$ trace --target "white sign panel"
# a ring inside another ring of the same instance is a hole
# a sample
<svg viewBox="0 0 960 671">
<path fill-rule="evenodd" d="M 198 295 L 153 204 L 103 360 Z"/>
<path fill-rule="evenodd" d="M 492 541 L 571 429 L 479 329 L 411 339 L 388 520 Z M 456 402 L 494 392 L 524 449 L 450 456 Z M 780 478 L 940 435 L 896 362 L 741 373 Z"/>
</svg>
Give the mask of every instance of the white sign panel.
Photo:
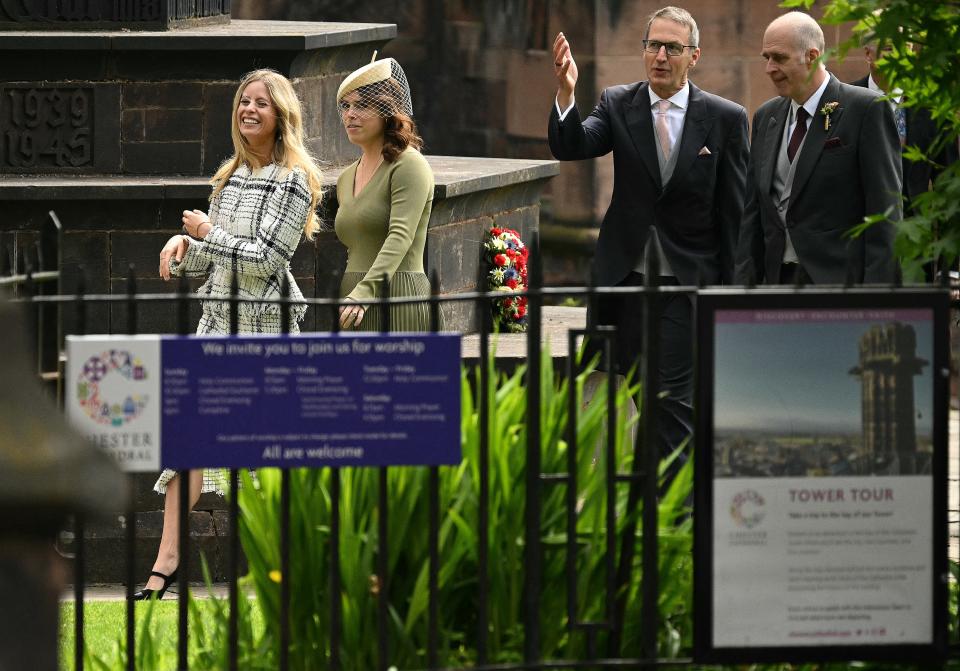
<svg viewBox="0 0 960 671">
<path fill-rule="evenodd" d="M 67 345 L 66 389 L 66 413 L 73 426 L 96 445 L 110 454 L 125 472 L 154 472 L 160 469 L 160 437 L 161 396 L 160 339 L 157 335 L 129 336 L 109 336 L 69 337 Z"/>
<path fill-rule="evenodd" d="M 844 644 L 932 644 L 933 538 L 929 518 L 933 503 L 929 476 L 858 478 L 729 478 L 714 481 L 714 535 L 714 573 L 713 640 L 716 647 L 818 646 Z"/>
<path fill-rule="evenodd" d="M 76 428 L 109 454 L 128 472 L 156 471 L 162 466 L 176 469 L 329 466 L 439 465 L 460 463 L 460 386 L 461 345 L 459 334 L 308 334 L 294 337 L 253 335 L 232 337 L 93 336 L 68 338 L 67 413 Z"/>
</svg>

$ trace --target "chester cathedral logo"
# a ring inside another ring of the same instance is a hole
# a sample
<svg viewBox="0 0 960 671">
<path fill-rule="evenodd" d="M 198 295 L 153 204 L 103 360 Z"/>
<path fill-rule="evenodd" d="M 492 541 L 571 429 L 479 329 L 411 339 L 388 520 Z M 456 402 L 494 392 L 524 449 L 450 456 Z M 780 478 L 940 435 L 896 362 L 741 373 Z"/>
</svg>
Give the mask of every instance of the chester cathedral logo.
<svg viewBox="0 0 960 671">
<path fill-rule="evenodd" d="M 730 515 L 736 525 L 742 528 L 751 529 L 759 525 L 765 516 L 765 500 L 761 494 L 752 489 L 746 489 L 736 494 L 732 499 L 730 509 Z"/>
<path fill-rule="evenodd" d="M 84 364 L 76 382 L 78 402 L 86 415 L 99 424 L 115 427 L 123 426 L 140 416 L 148 401 L 148 395 L 136 392 L 137 383 L 147 380 L 147 372 L 140 359 L 132 355 L 127 350 L 110 350 L 97 355 L 91 356 Z"/>
</svg>

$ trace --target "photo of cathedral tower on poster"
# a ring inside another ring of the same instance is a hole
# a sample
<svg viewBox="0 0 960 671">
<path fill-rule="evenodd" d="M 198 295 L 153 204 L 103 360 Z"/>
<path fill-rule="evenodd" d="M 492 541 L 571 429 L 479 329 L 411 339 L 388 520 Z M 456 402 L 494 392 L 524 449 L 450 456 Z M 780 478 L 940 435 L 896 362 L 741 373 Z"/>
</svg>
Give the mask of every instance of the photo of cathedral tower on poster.
<svg viewBox="0 0 960 671">
<path fill-rule="evenodd" d="M 717 311 L 715 332 L 714 437 L 715 477 L 839 476 L 862 475 L 908 475 L 930 473 L 932 452 L 933 383 L 931 371 L 933 310 L 790 310 Z"/>
</svg>

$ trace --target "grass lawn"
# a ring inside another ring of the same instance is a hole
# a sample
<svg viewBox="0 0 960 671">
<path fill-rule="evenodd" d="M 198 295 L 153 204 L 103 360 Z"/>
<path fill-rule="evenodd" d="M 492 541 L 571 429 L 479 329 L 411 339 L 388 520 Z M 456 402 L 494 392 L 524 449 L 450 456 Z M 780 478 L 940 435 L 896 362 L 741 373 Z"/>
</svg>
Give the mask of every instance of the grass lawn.
<svg viewBox="0 0 960 671">
<path fill-rule="evenodd" d="M 174 599 L 137 604 L 135 628 L 138 658 L 137 669 L 176 669 L 178 634 L 178 601 Z M 125 601 L 88 601 L 84 607 L 86 660 L 84 668 L 90 670 L 123 669 L 125 664 L 126 606 Z M 220 627 L 226 616 L 228 606 L 225 599 L 195 599 L 189 620 L 190 636 L 190 668 L 219 668 L 218 659 L 226 654 L 225 626 Z M 60 669 L 74 670 L 74 629 L 75 615 L 73 602 L 64 602 L 61 607 L 60 636 Z M 259 639 L 264 627 L 262 614 L 255 600 L 250 600 L 250 614 L 255 640 Z M 197 621 L 208 625 L 202 631 L 195 631 Z"/>
</svg>

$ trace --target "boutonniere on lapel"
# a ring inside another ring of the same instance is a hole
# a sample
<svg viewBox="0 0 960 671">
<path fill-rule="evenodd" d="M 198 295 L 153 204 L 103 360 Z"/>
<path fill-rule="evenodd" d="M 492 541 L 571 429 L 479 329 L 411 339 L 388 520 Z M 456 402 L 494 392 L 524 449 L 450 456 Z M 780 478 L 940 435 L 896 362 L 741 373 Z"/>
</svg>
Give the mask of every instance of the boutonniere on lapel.
<svg viewBox="0 0 960 671">
<path fill-rule="evenodd" d="M 824 117 L 824 130 L 828 131 L 831 124 L 831 115 L 839 105 L 839 101 L 832 101 L 824 104 L 819 111 Z"/>
</svg>

